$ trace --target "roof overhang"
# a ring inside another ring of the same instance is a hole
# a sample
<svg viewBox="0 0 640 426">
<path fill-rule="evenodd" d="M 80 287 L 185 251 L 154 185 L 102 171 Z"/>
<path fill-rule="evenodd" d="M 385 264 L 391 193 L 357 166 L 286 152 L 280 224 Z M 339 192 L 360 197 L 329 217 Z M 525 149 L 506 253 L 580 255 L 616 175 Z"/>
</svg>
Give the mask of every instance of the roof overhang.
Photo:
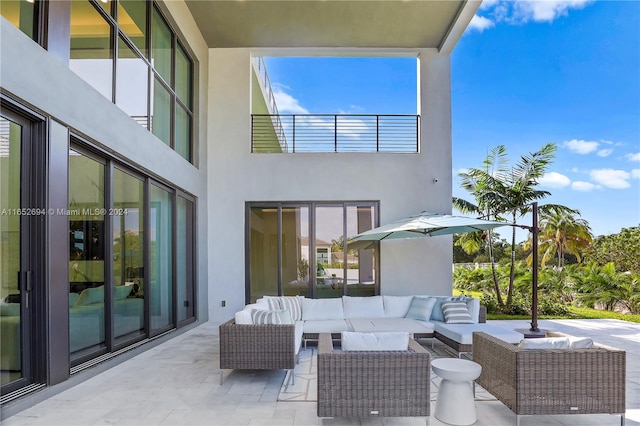
<svg viewBox="0 0 640 426">
<path fill-rule="evenodd" d="M 452 49 L 480 5 L 481 0 L 335 0 L 319 1 L 291 0 L 282 1 L 260 0 L 185 0 L 208 46 L 214 48 L 236 48 L 240 47 L 263 48 L 435 48 L 448 52 Z"/>
</svg>

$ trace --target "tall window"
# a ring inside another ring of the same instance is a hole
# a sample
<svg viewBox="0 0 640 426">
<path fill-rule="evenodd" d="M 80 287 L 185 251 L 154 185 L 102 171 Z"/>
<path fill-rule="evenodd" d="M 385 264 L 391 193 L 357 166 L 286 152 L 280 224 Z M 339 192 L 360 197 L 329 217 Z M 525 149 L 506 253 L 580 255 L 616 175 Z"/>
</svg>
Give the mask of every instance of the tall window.
<svg viewBox="0 0 640 426">
<path fill-rule="evenodd" d="M 106 1 L 74 0 L 71 4 L 71 49 L 70 68 L 108 99 L 116 104 L 140 124 L 189 161 L 193 161 L 192 147 L 193 107 L 193 63 L 184 47 L 153 2 L 141 0 L 110 0 Z"/>
<path fill-rule="evenodd" d="M 15 0 L 3 0 L 0 9 L 0 15 L 6 19 L 28 36 L 35 40 L 37 36 L 37 10 L 40 3 L 35 1 Z"/>
<path fill-rule="evenodd" d="M 248 217 L 247 266 L 249 270 L 248 299 L 253 301 L 265 295 L 300 295 L 317 298 L 338 297 L 345 295 L 363 296 L 376 294 L 378 290 L 375 250 L 350 250 L 346 245 L 347 240 L 358 233 L 373 228 L 376 221 L 377 202 L 347 202 L 335 203 L 313 202 L 309 203 L 248 203 Z"/>
</svg>

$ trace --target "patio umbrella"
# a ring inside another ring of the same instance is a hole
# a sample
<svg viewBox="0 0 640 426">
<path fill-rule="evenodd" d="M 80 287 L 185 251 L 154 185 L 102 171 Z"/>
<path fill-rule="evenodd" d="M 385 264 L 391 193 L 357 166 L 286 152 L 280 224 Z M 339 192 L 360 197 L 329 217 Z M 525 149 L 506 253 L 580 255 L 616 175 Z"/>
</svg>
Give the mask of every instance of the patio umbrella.
<svg viewBox="0 0 640 426">
<path fill-rule="evenodd" d="M 423 213 L 405 218 L 361 233 L 349 239 L 347 243 L 349 249 L 364 249 L 369 248 L 377 241 L 396 239 L 403 239 L 471 232 L 483 231 L 502 226 L 508 226 L 509 223 L 445 214 L 423 212 Z"/>
</svg>

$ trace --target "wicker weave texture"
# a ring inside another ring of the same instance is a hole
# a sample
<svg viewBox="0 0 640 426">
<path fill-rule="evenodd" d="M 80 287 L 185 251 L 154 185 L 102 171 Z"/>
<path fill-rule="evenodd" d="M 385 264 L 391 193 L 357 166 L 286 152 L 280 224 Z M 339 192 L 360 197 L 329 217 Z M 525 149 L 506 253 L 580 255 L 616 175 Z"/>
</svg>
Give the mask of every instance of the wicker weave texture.
<svg viewBox="0 0 640 426">
<path fill-rule="evenodd" d="M 473 360 L 482 366 L 482 373 L 477 382 L 518 415 L 559 414 L 593 414 L 598 413 L 621 414 L 625 413 L 626 351 L 598 345 L 591 349 L 524 349 L 483 333 L 476 332 L 473 336 Z"/>
<path fill-rule="evenodd" d="M 258 325 L 254 324 L 244 325 L 236 324 L 233 319 L 219 326 L 220 336 L 220 369 L 254 369 L 259 370 L 294 369 L 296 361 L 295 346 L 295 334 L 294 325 Z"/>
<path fill-rule="evenodd" d="M 346 352 L 334 349 L 329 334 L 320 334 L 318 348 L 318 397 L 317 412 L 319 417 L 353 417 L 430 416 L 430 354 L 412 338 L 410 342 L 410 351 L 392 351 Z"/>
</svg>

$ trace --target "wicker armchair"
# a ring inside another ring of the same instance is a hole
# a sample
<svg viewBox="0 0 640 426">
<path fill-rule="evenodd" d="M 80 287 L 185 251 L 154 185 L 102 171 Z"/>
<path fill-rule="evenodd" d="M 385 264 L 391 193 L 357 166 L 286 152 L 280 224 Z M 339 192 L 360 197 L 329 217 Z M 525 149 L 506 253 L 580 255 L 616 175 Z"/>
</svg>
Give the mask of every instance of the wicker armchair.
<svg viewBox="0 0 640 426">
<path fill-rule="evenodd" d="M 221 385 L 224 379 L 224 369 L 274 370 L 281 369 L 294 369 L 297 361 L 297 355 L 295 345 L 295 328 L 294 324 L 268 325 L 262 325 L 250 324 L 246 325 L 236 324 L 234 318 L 219 326 L 220 344 L 220 355 Z"/>
<path fill-rule="evenodd" d="M 430 356 L 427 350 L 421 346 L 413 339 L 409 339 L 409 351 L 357 351 L 349 352 L 334 350 L 330 334 L 320 333 L 318 345 L 317 370 L 318 396 L 317 413 L 319 417 L 423 416 L 430 416 Z"/>
<path fill-rule="evenodd" d="M 521 415 L 566 414 L 587 414 L 604 413 L 621 415 L 621 425 L 625 420 L 626 351 L 596 344 L 590 349 L 525 349 L 502 341 L 485 333 L 477 332 L 473 334 L 473 359 L 482 366 L 482 372 L 477 382 L 516 414 L 516 424 L 519 425 Z M 548 337 L 563 336 L 559 333 L 548 333 Z"/>
</svg>

